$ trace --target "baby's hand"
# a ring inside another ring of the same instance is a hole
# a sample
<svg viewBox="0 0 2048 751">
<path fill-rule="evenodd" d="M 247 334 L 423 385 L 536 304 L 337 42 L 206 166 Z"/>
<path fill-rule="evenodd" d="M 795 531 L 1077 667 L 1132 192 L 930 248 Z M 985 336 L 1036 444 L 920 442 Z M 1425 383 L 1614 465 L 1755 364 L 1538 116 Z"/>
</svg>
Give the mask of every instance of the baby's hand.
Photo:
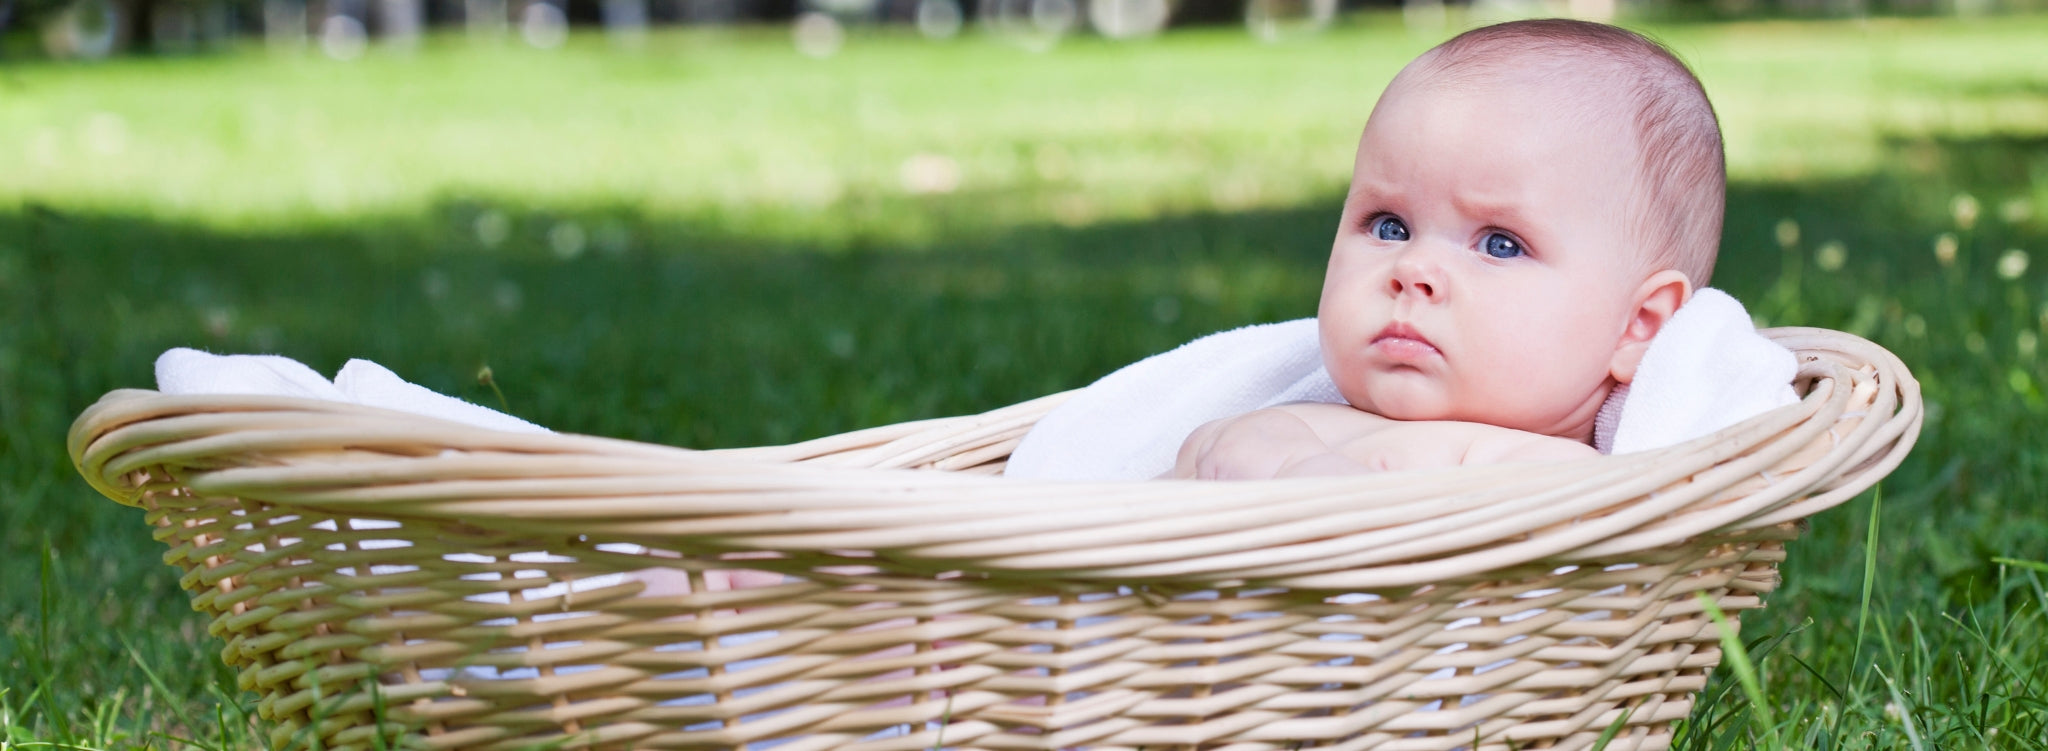
<svg viewBox="0 0 2048 751">
<path fill-rule="evenodd" d="M 1195 430 L 1183 444 L 1174 468 L 1167 476 L 1172 478 L 1216 480 L 1265 479 L 1283 475 L 1295 465 L 1318 456 L 1330 454 L 1331 449 L 1302 418 L 1281 409 L 1266 409 L 1207 423 Z"/>
</svg>

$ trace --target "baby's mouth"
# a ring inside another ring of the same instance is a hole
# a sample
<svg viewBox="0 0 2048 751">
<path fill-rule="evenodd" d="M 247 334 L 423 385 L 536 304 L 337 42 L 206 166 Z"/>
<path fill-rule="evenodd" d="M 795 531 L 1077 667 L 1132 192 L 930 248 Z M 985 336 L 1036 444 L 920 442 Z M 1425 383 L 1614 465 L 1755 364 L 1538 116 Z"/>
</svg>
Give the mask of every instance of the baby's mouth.
<svg viewBox="0 0 2048 751">
<path fill-rule="evenodd" d="M 1383 329 L 1371 340 L 1371 346 L 1390 359 L 1398 363 L 1413 363 L 1442 356 L 1437 347 L 1411 325 L 1396 321 Z"/>
</svg>

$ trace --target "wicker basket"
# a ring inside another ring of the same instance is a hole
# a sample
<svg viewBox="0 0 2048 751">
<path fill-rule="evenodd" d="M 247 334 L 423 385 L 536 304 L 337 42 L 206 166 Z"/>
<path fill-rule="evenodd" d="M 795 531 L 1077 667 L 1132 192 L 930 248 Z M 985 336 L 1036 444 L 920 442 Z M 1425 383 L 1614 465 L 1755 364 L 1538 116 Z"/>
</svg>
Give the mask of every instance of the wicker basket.
<svg viewBox="0 0 2048 751">
<path fill-rule="evenodd" d="M 1890 353 L 1853 336 L 1812 328 L 1766 332 L 1799 354 L 1801 402 L 1673 449 L 1565 463 L 1262 482 L 1035 483 L 997 478 L 1010 447 L 1060 395 L 974 416 L 893 425 L 788 446 L 699 452 L 576 435 L 511 435 L 353 405 L 294 399 L 111 393 L 77 419 L 68 445 L 81 473 L 108 498 L 143 509 L 200 609 L 281 746 L 466 748 L 599 747 L 902 751 L 931 748 L 1508 749 L 1587 747 L 1619 720 L 1613 749 L 1662 748 L 1719 659 L 1717 627 L 1700 612 L 1699 591 L 1730 612 L 1759 607 L 1801 519 L 1867 489 L 1901 461 L 1922 423 L 1918 385 Z M 764 586 L 717 587 L 733 568 L 766 571 Z"/>
</svg>

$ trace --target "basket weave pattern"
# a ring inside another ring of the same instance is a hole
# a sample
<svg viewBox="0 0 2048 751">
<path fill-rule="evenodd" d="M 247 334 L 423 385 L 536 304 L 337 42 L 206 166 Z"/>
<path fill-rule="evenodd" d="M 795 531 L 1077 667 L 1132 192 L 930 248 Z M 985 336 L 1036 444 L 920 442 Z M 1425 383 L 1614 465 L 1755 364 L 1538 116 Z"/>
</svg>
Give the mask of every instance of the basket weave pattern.
<svg viewBox="0 0 2048 751">
<path fill-rule="evenodd" d="M 1585 747 L 1620 722 L 1613 748 L 1663 748 L 1719 658 L 1719 632 L 1695 599 L 1703 591 L 1729 612 L 1759 607 L 1801 519 L 1863 491 L 1901 461 L 1921 425 L 1918 386 L 1890 353 L 1850 335 L 1807 328 L 1767 332 L 1801 356 L 1801 402 L 1673 449 L 1575 462 L 1250 483 L 1029 483 L 990 476 L 1055 396 L 980 415 L 887 426 L 789 446 L 699 452 L 581 436 L 504 434 L 352 405 L 265 397 L 179 397 L 132 391 L 110 393 L 76 421 L 69 446 L 82 474 L 109 498 L 142 508 L 234 667 L 280 746 L 464 748 L 581 747 L 908 751 L 932 748 L 1500 749 Z"/>
</svg>

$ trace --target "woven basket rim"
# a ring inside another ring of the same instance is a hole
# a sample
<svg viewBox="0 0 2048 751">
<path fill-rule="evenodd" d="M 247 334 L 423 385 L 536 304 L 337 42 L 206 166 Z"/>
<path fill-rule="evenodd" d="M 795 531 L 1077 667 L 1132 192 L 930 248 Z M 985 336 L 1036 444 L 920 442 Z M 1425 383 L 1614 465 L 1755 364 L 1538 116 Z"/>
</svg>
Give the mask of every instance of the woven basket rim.
<svg viewBox="0 0 2048 751">
<path fill-rule="evenodd" d="M 1918 385 L 1894 355 L 1859 337 L 1826 329 L 1782 328 L 1764 332 L 1800 355 L 1802 400 L 1699 439 L 1656 451 L 1555 463 L 1246 482 L 1166 481 L 1083 483 L 1009 479 L 986 474 L 910 469 L 929 459 L 968 455 L 996 467 L 1025 429 L 1072 391 L 975 415 L 895 424 L 784 446 L 699 451 L 584 435 L 506 433 L 360 405 L 283 397 L 112 391 L 78 417 L 67 439 L 77 470 L 105 496 L 133 505 L 141 499 L 138 471 L 149 466 L 182 466 L 193 490 L 358 517 L 448 519 L 488 529 L 577 534 L 730 550 L 770 550 L 808 556 L 867 550 L 878 565 L 1089 581 L 1252 581 L 1292 587 L 1365 589 L 1411 586 L 1498 569 L 1633 553 L 1704 536 L 1738 534 L 1798 519 L 1843 502 L 1882 478 L 1910 451 L 1923 417 Z"/>
</svg>

